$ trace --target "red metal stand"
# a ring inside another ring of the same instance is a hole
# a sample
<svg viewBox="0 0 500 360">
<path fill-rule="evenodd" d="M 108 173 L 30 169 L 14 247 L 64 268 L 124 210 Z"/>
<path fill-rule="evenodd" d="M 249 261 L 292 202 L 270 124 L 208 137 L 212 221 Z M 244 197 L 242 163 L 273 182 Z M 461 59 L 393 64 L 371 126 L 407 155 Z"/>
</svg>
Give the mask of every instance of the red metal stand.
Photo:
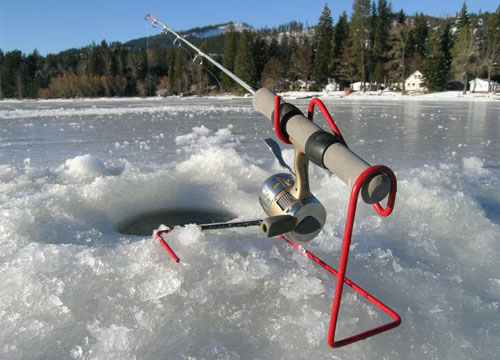
<svg viewBox="0 0 500 360">
<path fill-rule="evenodd" d="M 359 194 L 364 182 L 375 174 L 384 173 L 391 178 L 391 187 L 385 210 L 379 203 L 372 205 L 378 214 L 385 217 L 392 213 L 395 201 L 397 188 L 397 180 L 392 170 L 385 166 L 375 165 L 362 172 L 353 185 L 351 192 L 347 218 L 345 227 L 344 236 L 338 271 L 301 246 L 282 235 L 280 237 L 295 248 L 302 250 L 304 254 L 335 276 L 337 277 L 328 335 L 328 344 L 332 347 L 336 348 L 348 345 L 381 333 L 396 327 L 401 324 L 401 318 L 397 313 L 345 276 L 349 254 L 356 211 Z M 371 303 L 394 319 L 392 322 L 339 340 L 335 340 L 344 282 L 356 292 L 365 298 Z M 320 99 L 314 97 L 309 104 L 308 115 L 309 120 L 313 120 L 314 106 L 318 106 L 334 133 L 343 139 L 342 135 L 325 106 Z M 280 117 L 280 96 L 275 97 L 274 127 L 278 138 L 286 143 L 290 143 L 287 136 L 283 134 L 279 123 Z M 172 230 L 162 230 L 157 232 L 155 236 L 170 255 L 176 262 L 180 260 L 161 235 Z"/>
<path fill-rule="evenodd" d="M 378 203 L 373 205 L 378 214 L 382 216 L 386 216 L 390 215 L 394 207 L 397 188 L 397 180 L 392 170 L 385 166 L 377 165 L 369 168 L 360 175 L 354 184 L 351 193 L 346 224 L 344 233 L 344 237 L 338 272 L 309 251 L 304 249 L 304 254 L 337 277 L 336 285 L 329 328 L 328 343 L 331 347 L 338 348 L 370 337 L 396 327 L 401 324 L 401 318 L 397 313 L 349 279 L 345 275 L 350 248 L 359 192 L 364 182 L 373 175 L 379 173 L 385 173 L 391 178 L 391 188 L 388 199 L 387 205 L 385 209 Z M 378 308 L 382 310 L 394 319 L 394 321 L 378 327 L 348 337 L 340 340 L 335 341 L 335 335 L 337 328 L 339 311 L 343 290 L 344 282 L 348 285 L 356 292 L 364 297 Z M 342 135 L 322 101 L 317 98 L 313 98 L 310 103 L 308 110 L 308 116 L 309 120 L 313 121 L 314 108 L 317 104 L 323 115 L 334 133 L 343 139 Z M 285 139 L 289 143 L 287 136 L 283 134 L 279 125 L 279 117 L 280 99 L 277 95 L 275 101 L 275 130 L 279 139 Z M 282 234 L 281 237 L 295 248 L 302 248 L 299 245 L 287 239 Z"/>
</svg>

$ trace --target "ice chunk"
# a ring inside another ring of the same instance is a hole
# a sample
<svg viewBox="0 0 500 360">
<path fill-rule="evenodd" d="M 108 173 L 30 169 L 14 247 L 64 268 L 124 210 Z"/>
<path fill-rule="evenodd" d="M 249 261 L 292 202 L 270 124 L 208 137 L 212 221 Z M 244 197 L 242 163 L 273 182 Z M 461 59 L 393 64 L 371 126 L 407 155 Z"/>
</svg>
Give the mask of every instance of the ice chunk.
<svg viewBox="0 0 500 360">
<path fill-rule="evenodd" d="M 465 158 L 462 159 L 462 160 L 464 172 L 465 173 L 469 175 L 478 176 L 485 176 L 490 174 L 489 170 L 484 168 L 484 160 L 474 156 L 471 157 Z"/>
<path fill-rule="evenodd" d="M 124 166 L 112 167 L 107 167 L 102 160 L 89 154 L 78 156 L 74 158 L 66 160 L 64 164 L 60 166 L 57 170 L 69 178 L 76 180 L 86 180 L 93 179 L 100 176 L 120 175 L 124 171 Z"/>
</svg>

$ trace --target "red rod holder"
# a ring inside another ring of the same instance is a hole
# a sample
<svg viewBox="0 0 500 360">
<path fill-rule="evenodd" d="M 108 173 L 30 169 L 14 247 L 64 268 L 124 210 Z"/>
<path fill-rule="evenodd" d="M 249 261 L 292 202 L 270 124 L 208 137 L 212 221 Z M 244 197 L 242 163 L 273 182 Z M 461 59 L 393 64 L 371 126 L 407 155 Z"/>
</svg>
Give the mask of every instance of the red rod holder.
<svg viewBox="0 0 500 360">
<path fill-rule="evenodd" d="M 313 254 L 304 248 L 303 253 L 318 264 L 331 273 L 337 278 L 328 334 L 328 344 L 332 347 L 336 348 L 348 345 L 381 333 L 396 327 L 401 324 L 401 318 L 396 312 L 349 279 L 345 276 L 352 237 L 354 222 L 360 190 L 364 182 L 373 175 L 379 173 L 385 173 L 390 177 L 391 183 L 391 188 L 385 210 L 379 203 L 373 205 L 378 214 L 385 217 L 391 214 L 393 210 L 397 191 L 397 180 L 392 170 L 385 166 L 377 165 L 369 168 L 360 174 L 353 186 L 351 193 L 339 266 L 339 270 L 337 271 Z M 378 327 L 336 341 L 335 337 L 338 321 L 339 310 L 343 293 L 343 287 L 344 283 L 350 286 L 352 289 L 365 298 L 371 303 L 392 317 L 394 321 Z M 308 119 L 313 121 L 314 111 L 314 107 L 317 105 L 334 133 L 344 140 L 343 136 L 322 101 L 318 98 L 313 98 L 309 104 L 308 111 Z M 275 102 L 275 113 L 274 126 L 278 137 L 282 140 L 285 138 L 287 143 L 290 143 L 282 133 L 279 124 L 279 118 L 280 98 L 276 95 Z M 303 248 L 301 246 L 287 239 L 282 235 L 283 239 L 297 249 Z"/>
<path fill-rule="evenodd" d="M 352 188 L 350 198 L 338 271 L 301 246 L 281 235 L 281 238 L 315 262 L 332 274 L 337 277 L 328 335 L 328 344 L 335 348 L 342 347 L 387 331 L 400 325 L 401 319 L 397 313 L 351 280 L 345 276 L 349 254 L 355 217 L 360 190 L 364 182 L 374 174 L 383 173 L 390 177 L 391 186 L 385 210 L 379 203 L 372 205 L 378 214 L 385 217 L 391 214 L 393 210 L 397 191 L 397 180 L 392 170 L 386 166 L 376 165 L 367 169 L 359 175 Z M 378 308 L 393 318 L 393 321 L 386 324 L 339 340 L 335 340 L 339 313 L 344 283 L 351 287 L 352 289 Z M 320 99 L 314 97 L 309 104 L 308 115 L 309 120 L 313 121 L 314 108 L 317 104 L 333 132 L 343 140 L 343 136 L 325 106 Z M 275 96 L 274 128 L 279 139 L 286 143 L 290 143 L 286 136 L 282 133 L 279 122 L 280 118 L 280 96 Z M 161 235 L 172 230 L 162 230 L 156 232 L 156 237 L 165 249 L 176 262 L 180 260 Z"/>
</svg>

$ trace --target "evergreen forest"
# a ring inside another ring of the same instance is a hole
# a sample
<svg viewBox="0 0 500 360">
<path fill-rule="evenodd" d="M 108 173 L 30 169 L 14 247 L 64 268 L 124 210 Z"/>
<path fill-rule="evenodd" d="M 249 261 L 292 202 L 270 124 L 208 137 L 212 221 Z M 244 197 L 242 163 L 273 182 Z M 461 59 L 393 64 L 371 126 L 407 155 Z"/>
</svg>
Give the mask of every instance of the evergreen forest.
<svg viewBox="0 0 500 360">
<path fill-rule="evenodd" d="M 388 0 L 354 0 L 350 17 L 346 12 L 333 15 L 326 4 L 315 27 L 295 21 L 272 28 L 257 29 L 230 23 L 226 26 L 227 31 L 206 38 L 198 34 L 217 26 L 193 29 L 182 33 L 197 46 L 253 87 L 265 86 L 277 91 L 293 89 L 298 81 L 314 90 L 320 90 L 333 80 L 343 88 L 357 81 L 362 82 L 362 90 L 391 88 L 404 92 L 404 79 L 417 70 L 422 71 L 428 91 L 442 91 L 450 89 L 467 90 L 468 81 L 476 77 L 500 81 L 500 6 L 495 12 L 469 13 L 465 2 L 456 15 L 444 18 L 432 17 L 422 13 L 410 14 L 393 10 Z M 81 48 L 43 56 L 36 50 L 27 55 L 17 50 L 4 52 L 0 48 L 0 98 L 53 98 L 142 96 L 232 93 L 243 93 L 242 89 L 213 65 L 196 57 L 187 47 L 178 45 L 170 35 L 153 33 L 150 37 L 132 40 L 126 43 L 104 41 Z"/>
</svg>

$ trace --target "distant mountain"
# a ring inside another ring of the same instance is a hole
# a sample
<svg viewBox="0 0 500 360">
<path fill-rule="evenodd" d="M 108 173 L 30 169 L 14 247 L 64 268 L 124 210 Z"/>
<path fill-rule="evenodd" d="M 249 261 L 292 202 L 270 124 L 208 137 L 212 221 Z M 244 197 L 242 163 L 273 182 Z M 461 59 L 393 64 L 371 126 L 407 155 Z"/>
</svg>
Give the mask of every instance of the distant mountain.
<svg viewBox="0 0 500 360">
<path fill-rule="evenodd" d="M 191 41 L 199 40 L 211 37 L 221 36 L 229 32 L 230 26 L 232 24 L 235 31 L 240 32 L 247 30 L 254 31 L 253 27 L 245 23 L 236 23 L 228 22 L 228 23 L 205 26 L 206 27 L 196 27 L 188 30 L 180 31 L 174 30 L 187 39 Z M 165 34 L 152 34 L 152 36 L 135 39 L 126 42 L 124 45 L 128 47 L 147 48 L 145 47 L 154 48 L 167 48 L 172 46 L 172 41 L 167 41 Z M 171 35 L 168 39 L 172 39 Z"/>
<path fill-rule="evenodd" d="M 245 30 L 254 31 L 253 27 L 245 23 L 230 23 L 232 22 L 224 24 L 207 26 L 202 28 L 196 28 L 179 33 L 183 35 L 185 34 L 186 36 L 200 39 L 209 37 L 216 36 L 229 32 L 230 25 L 232 24 L 234 30 L 238 32 L 242 32 Z"/>
</svg>

